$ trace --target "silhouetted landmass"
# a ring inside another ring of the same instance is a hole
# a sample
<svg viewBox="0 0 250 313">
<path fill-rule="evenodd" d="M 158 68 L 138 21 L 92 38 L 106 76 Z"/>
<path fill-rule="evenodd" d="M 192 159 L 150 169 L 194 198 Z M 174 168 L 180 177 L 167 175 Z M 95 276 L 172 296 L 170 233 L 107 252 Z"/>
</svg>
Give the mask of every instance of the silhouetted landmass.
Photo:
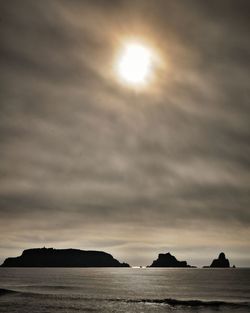
<svg viewBox="0 0 250 313">
<path fill-rule="evenodd" d="M 107 253 L 99 251 L 87 251 L 76 249 L 64 249 L 42 248 L 32 249 L 24 250 L 21 256 L 17 257 L 7 258 L 2 265 L 2 267 L 129 267 L 128 263 L 121 263 L 117 260 L 113 258 L 113 256 Z"/>
<path fill-rule="evenodd" d="M 189 265 L 188 265 L 186 261 L 179 261 L 172 255 L 169 252 L 165 254 L 160 254 L 158 255 L 158 259 L 154 261 L 153 262 L 149 267 L 193 267 Z"/>
<path fill-rule="evenodd" d="M 224 253 L 222 252 L 221 252 L 218 257 L 218 259 L 214 259 L 211 264 L 210 266 L 204 266 L 204 268 L 229 268 L 230 266 L 229 260 L 226 258 Z"/>
</svg>

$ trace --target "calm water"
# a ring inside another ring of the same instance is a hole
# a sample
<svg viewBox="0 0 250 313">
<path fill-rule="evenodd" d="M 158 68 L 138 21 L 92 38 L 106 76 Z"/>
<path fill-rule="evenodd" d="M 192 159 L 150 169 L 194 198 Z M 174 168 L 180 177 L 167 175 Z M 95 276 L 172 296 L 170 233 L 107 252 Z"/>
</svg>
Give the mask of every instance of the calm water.
<svg viewBox="0 0 250 313">
<path fill-rule="evenodd" d="M 157 269 L 101 268 L 97 269 L 91 268 L 55 268 L 0 268 L 0 313 L 10 312 L 31 313 L 59 312 L 63 313 L 80 312 L 170 312 L 200 312 L 204 313 L 215 312 L 235 312 L 242 313 L 250 312 L 250 269 Z"/>
</svg>

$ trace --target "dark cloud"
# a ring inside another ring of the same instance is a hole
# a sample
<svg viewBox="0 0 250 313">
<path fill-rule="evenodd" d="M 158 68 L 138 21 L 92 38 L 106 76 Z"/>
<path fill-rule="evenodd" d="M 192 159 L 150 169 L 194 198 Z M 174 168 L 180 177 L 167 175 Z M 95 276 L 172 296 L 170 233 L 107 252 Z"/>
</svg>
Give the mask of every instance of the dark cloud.
<svg viewBox="0 0 250 313">
<path fill-rule="evenodd" d="M 22 249 L 34 246 L 74 247 L 106 250 L 133 264 L 150 263 L 157 253 L 171 250 L 183 258 L 188 254 L 194 263 L 201 264 L 225 248 L 238 264 L 245 265 L 250 262 L 249 249 L 250 162 L 249 95 L 249 5 L 248 1 L 153 1 L 44 1 L 40 3 L 26 0 L 9 3 L 2 1 L 0 5 L 0 61 L 1 67 L 0 82 L 0 191 L 1 257 L 18 254 Z M 154 47 L 166 64 L 164 69 L 159 67 L 156 71 L 156 84 L 143 91 L 135 91 L 121 85 L 115 76 L 114 63 L 120 43 L 129 36 L 140 37 Z"/>
</svg>

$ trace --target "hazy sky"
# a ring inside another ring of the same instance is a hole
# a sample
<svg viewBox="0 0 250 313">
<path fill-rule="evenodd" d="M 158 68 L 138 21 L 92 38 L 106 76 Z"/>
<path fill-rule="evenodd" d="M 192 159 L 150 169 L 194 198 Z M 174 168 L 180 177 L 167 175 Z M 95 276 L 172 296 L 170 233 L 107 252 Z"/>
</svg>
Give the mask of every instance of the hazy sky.
<svg viewBox="0 0 250 313">
<path fill-rule="evenodd" d="M 6 257 L 19 255 L 23 249 L 34 247 L 76 248 L 102 250 L 112 253 L 116 258 L 134 265 L 149 265 L 159 252 L 170 252 L 194 265 L 207 265 L 220 251 L 224 251 L 233 263 L 244 266 L 250 265 L 250 149 L 249 104 L 250 92 L 249 77 L 250 63 L 249 20 L 250 4 L 249 0 L 201 1 L 134 0 L 36 1 L 2 1 L 0 3 L 0 228 L 0 262 Z M 159 55 L 164 66 L 155 70 L 155 83 L 141 90 L 122 85 L 115 73 L 115 61 L 120 45 L 130 36 L 146 41 Z"/>
</svg>

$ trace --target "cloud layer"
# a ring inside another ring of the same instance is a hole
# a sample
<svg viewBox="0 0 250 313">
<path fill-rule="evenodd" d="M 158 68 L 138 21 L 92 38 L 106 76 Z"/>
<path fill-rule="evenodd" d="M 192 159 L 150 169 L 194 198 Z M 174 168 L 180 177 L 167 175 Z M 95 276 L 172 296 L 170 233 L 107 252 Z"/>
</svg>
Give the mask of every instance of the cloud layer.
<svg viewBox="0 0 250 313">
<path fill-rule="evenodd" d="M 171 251 L 181 258 L 190 257 L 193 263 L 201 264 L 224 249 L 238 265 L 249 265 L 250 185 L 249 73 L 250 59 L 248 1 L 211 1 L 207 3 L 198 1 L 92 1 L 44 1 L 37 3 L 26 1 L 1 2 L 0 53 L 1 69 L 0 100 L 0 198 L 1 258 L 20 253 L 22 249 L 36 246 L 73 247 L 105 250 L 132 264 L 149 264 L 158 252 Z M 145 90 L 137 92 L 121 85 L 115 75 L 114 64 L 119 44 L 129 36 L 142 38 L 151 44 L 159 53 L 166 66 L 156 71 L 156 83 Z"/>
</svg>

